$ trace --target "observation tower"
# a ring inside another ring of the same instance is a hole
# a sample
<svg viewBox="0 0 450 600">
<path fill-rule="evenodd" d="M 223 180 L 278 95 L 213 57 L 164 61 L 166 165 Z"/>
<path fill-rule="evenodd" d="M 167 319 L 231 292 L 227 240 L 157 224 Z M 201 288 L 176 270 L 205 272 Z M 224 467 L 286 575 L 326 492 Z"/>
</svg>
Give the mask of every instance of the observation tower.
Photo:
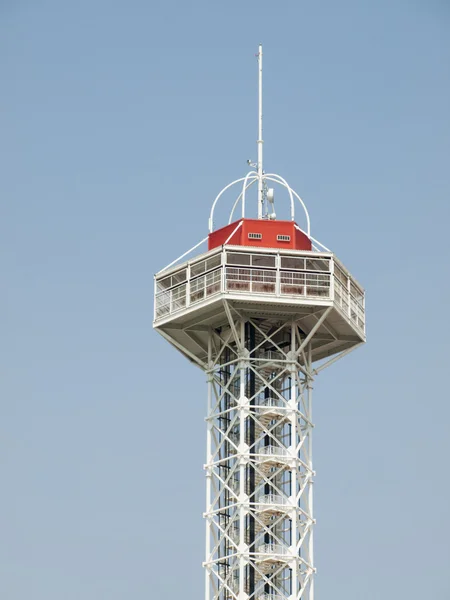
<svg viewBox="0 0 450 600">
<path fill-rule="evenodd" d="M 315 521 L 313 509 L 312 400 L 313 382 L 318 373 L 365 342 L 364 290 L 334 253 L 312 236 L 309 214 L 301 198 L 280 175 L 263 171 L 262 102 L 262 46 L 258 52 L 259 90 L 257 161 L 245 176 L 227 185 L 213 201 L 207 237 L 155 275 L 154 328 L 190 361 L 205 372 L 208 384 L 206 426 L 206 507 L 205 600 L 313 600 L 315 575 L 313 537 Z M 228 224 L 215 229 L 214 216 L 217 204 L 236 187 Z M 287 199 L 290 219 L 278 220 L 275 211 L 275 188 Z M 250 193 L 256 195 L 257 209 L 253 217 L 247 214 Z M 192 257 L 193 252 L 207 242 L 207 251 Z M 296 208 L 301 209 L 302 227 L 296 223 Z"/>
</svg>

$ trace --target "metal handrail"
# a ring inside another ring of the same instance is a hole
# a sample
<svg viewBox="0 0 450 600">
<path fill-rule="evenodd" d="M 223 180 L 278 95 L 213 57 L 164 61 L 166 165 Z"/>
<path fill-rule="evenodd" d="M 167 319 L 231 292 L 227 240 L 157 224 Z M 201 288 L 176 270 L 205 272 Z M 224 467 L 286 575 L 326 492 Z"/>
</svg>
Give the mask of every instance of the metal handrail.
<svg viewBox="0 0 450 600">
<path fill-rule="evenodd" d="M 285 497 L 281 495 L 275 494 L 266 494 L 264 495 L 259 497 L 258 499 L 258 503 L 262 504 L 266 504 L 282 506 L 286 506 L 288 502 L 288 498 Z"/>
<path fill-rule="evenodd" d="M 256 408 L 261 409 L 270 409 L 274 408 L 279 409 L 283 409 L 287 408 L 286 403 L 282 400 L 279 398 L 269 397 L 259 401 L 257 405 L 256 403 Z"/>
<path fill-rule="evenodd" d="M 261 402 L 259 402 L 257 406 L 264 407 L 277 407 L 284 406 L 284 404 L 279 397 L 269 397 L 268 398 L 264 398 Z"/>
<path fill-rule="evenodd" d="M 219 266 L 210 267 L 205 262 L 205 272 L 192 276 L 190 263 L 181 266 L 178 270 L 169 272 L 174 284 L 162 289 L 158 287 L 158 282 L 169 276 L 162 272 L 156 276 L 155 301 L 155 319 L 165 318 L 175 313 L 208 299 L 217 294 L 229 292 L 263 295 L 274 298 L 293 296 L 299 298 L 316 298 L 332 300 L 351 323 L 365 332 L 365 318 L 364 291 L 361 289 L 361 297 L 353 295 L 350 287 L 360 290 L 359 286 L 352 276 L 331 261 L 329 270 L 295 269 L 282 269 L 278 260 L 276 266 L 271 267 L 234 265 L 224 262 Z M 267 355 L 262 354 L 259 358 L 284 360 L 285 356 Z M 333 264 L 340 274 L 333 272 Z M 185 279 L 180 281 L 179 272 Z"/>
<path fill-rule="evenodd" d="M 288 456 L 288 451 L 286 448 L 272 445 L 270 445 L 264 447 L 259 450 L 258 454 L 268 456 L 266 455 L 280 456 L 284 456 L 282 457 Z"/>
<path fill-rule="evenodd" d="M 257 552 L 260 554 L 264 554 L 282 556 L 286 556 L 289 552 L 289 547 L 279 544 L 267 543 L 262 545 L 257 548 Z"/>
</svg>

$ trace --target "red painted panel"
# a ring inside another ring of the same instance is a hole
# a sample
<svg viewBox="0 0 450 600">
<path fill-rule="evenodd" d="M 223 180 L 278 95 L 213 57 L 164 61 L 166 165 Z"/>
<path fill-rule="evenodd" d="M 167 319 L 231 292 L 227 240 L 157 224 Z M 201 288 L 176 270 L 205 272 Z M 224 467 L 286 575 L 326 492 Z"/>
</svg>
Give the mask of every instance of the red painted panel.
<svg viewBox="0 0 450 600">
<path fill-rule="evenodd" d="M 275 221 L 251 219 L 242 219 L 242 225 L 228 241 L 228 245 L 237 245 L 270 248 L 282 248 L 300 250 L 312 250 L 311 242 L 308 237 L 297 229 L 293 221 Z M 233 223 L 215 231 L 209 234 L 208 246 L 209 250 L 224 244 L 237 226 L 239 221 Z M 276 238 L 280 235 L 289 236 L 289 241 L 281 241 Z M 249 234 L 260 234 L 262 239 L 249 238 Z"/>
<path fill-rule="evenodd" d="M 208 235 L 208 250 L 215 248 L 224 244 L 237 226 L 239 222 L 239 220 L 226 226 L 214 231 Z M 233 245 L 242 245 L 241 239 L 242 227 L 240 227 L 227 243 Z"/>
<path fill-rule="evenodd" d="M 295 248 L 299 250 L 312 250 L 312 245 L 311 241 L 307 236 L 307 235 L 295 228 Z"/>
<path fill-rule="evenodd" d="M 294 226 L 293 222 L 285 221 L 253 220 L 244 220 L 243 227 L 242 245 L 251 246 L 255 246 L 271 248 L 283 247 L 293 249 L 295 248 L 295 241 Z M 249 233 L 261 233 L 263 237 L 259 240 L 249 238 Z M 277 235 L 284 235 L 290 237 L 290 241 L 281 242 L 277 240 Z"/>
</svg>

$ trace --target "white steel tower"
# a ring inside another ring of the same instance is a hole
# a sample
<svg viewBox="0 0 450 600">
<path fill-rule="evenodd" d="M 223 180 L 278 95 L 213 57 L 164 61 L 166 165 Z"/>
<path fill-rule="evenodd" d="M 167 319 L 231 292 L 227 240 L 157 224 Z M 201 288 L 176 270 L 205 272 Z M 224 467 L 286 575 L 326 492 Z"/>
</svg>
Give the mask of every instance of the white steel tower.
<svg viewBox="0 0 450 600">
<path fill-rule="evenodd" d="M 263 171 L 262 106 L 262 50 L 259 46 L 259 81 L 258 160 L 246 176 L 227 185 L 213 202 L 209 222 L 209 236 L 156 275 L 154 328 L 206 374 L 208 385 L 207 412 L 206 512 L 205 600 L 313 600 L 315 571 L 313 546 L 314 514 L 313 510 L 312 415 L 312 392 L 314 378 L 318 373 L 365 341 L 364 291 L 332 252 L 311 236 L 309 216 L 303 201 L 281 176 Z M 214 230 L 214 209 L 225 192 L 240 183 L 240 191 L 232 207 L 228 225 Z M 281 186 L 290 204 L 290 220 L 277 220 L 274 208 L 274 192 L 270 185 Z M 246 194 L 257 183 L 257 219 L 246 217 Z M 303 209 L 305 225 L 303 230 L 295 223 L 295 208 L 298 201 Z M 184 262 L 180 262 L 207 240 L 209 251 Z M 240 219 L 233 221 L 234 210 L 240 205 L 242 210 Z"/>
</svg>

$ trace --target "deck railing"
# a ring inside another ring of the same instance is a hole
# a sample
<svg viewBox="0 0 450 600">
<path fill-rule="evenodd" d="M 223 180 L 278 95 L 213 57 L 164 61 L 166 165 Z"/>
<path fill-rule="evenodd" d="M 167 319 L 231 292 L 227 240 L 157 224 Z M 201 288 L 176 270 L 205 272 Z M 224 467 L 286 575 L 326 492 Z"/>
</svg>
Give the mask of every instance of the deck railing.
<svg viewBox="0 0 450 600">
<path fill-rule="evenodd" d="M 232 252 L 227 249 L 199 261 L 185 264 L 176 270 L 172 270 L 168 275 L 161 273 L 156 276 L 155 305 L 155 317 L 156 321 L 203 302 L 221 293 L 244 294 L 251 294 L 259 297 L 328 300 L 334 301 L 337 308 L 357 327 L 363 332 L 365 326 L 364 293 L 352 278 L 331 255 L 303 256 L 295 256 L 246 252 Z"/>
</svg>

